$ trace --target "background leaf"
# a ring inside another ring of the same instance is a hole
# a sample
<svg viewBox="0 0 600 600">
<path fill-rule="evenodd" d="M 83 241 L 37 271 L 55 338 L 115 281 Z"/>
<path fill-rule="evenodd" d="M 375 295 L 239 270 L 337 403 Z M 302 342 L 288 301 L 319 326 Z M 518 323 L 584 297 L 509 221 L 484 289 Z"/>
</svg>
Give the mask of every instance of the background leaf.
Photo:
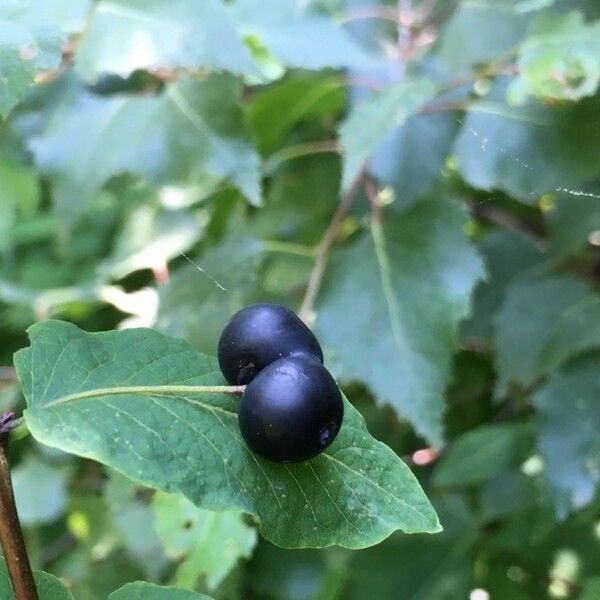
<svg viewBox="0 0 600 600">
<path fill-rule="evenodd" d="M 35 571 L 34 576 L 37 591 L 41 600 L 73 600 L 73 596 L 61 582 L 54 575 L 40 571 Z M 0 600 L 13 600 L 15 596 L 12 587 L 4 558 L 0 558 Z"/>
<path fill-rule="evenodd" d="M 246 140 L 240 112 L 234 101 L 240 89 L 236 81 L 226 75 L 216 75 L 202 81 L 184 80 L 169 87 L 162 96 L 154 98 L 131 98 L 121 97 L 106 99 L 85 95 L 59 109 L 52 119 L 46 132 L 31 144 L 40 168 L 54 176 L 55 202 L 58 215 L 67 223 L 72 223 L 109 178 L 126 172 L 134 173 L 160 183 L 175 182 L 184 177 L 213 184 L 228 178 L 256 203 L 260 203 L 260 189 L 257 154 Z M 76 150 L 77 169 L 70 167 Z"/>
<path fill-rule="evenodd" d="M 77 56 L 76 68 L 85 79 L 93 80 L 103 73 L 114 73 L 124 77 L 139 69 L 180 68 L 195 69 L 204 67 L 219 70 L 223 69 L 239 73 L 250 69 L 252 64 L 250 57 L 242 41 L 235 30 L 229 14 L 220 0 L 208 0 L 199 4 L 192 4 L 182 1 L 172 3 L 167 6 L 160 2 L 142 2 L 138 0 L 101 1 L 97 4 Z"/>
<path fill-rule="evenodd" d="M 573 507 L 579 507 L 590 501 L 598 481 L 598 462 L 600 458 L 600 450 L 596 433 L 600 424 L 596 398 L 598 394 L 600 366 L 597 353 L 572 362 L 561 371 L 554 374 L 545 385 L 534 395 L 533 400 L 538 411 L 537 422 L 540 449 L 547 464 L 547 476 L 555 491 L 554 500 L 558 513 L 564 515 Z M 565 403 L 568 403 L 569 410 L 565 410 Z"/>
<path fill-rule="evenodd" d="M 245 524 L 241 513 L 229 512 L 213 512 L 198 508 L 183 496 L 159 493 L 154 498 L 153 506 L 156 518 L 156 530 L 163 543 L 168 554 L 179 559 L 179 564 L 175 578 L 175 585 L 193 590 L 199 577 L 206 576 L 208 587 L 214 590 L 240 559 L 249 557 L 256 543 L 256 535 L 254 529 Z"/>
<path fill-rule="evenodd" d="M 448 378 L 450 352 L 455 339 L 458 322 L 467 314 L 470 292 L 483 273 L 480 260 L 463 235 L 464 213 L 448 201 L 432 199 L 420 202 L 397 215 L 388 215 L 382 229 L 373 229 L 373 236 L 364 236 L 334 256 L 331 267 L 333 285 L 326 285 L 319 301 L 317 331 L 325 346 L 337 349 L 333 359 L 343 377 L 365 380 L 381 400 L 391 404 L 400 416 L 409 420 L 420 433 L 437 445 L 442 443 L 442 394 Z M 376 295 L 368 294 L 369 290 L 377 290 Z"/>
<path fill-rule="evenodd" d="M 113 593 L 109 596 L 109 600 L 165 600 L 169 599 L 178 600 L 211 600 L 206 595 L 190 591 L 164 587 L 153 584 L 141 582 L 134 582 L 126 585 Z"/>
<path fill-rule="evenodd" d="M 365 162 L 390 135 L 390 126 L 399 127 L 428 100 L 434 93 L 434 86 L 429 80 L 423 78 L 404 81 L 385 91 L 374 95 L 357 104 L 341 127 L 340 132 L 341 141 L 344 152 L 344 168 L 342 180 L 342 188 L 348 190 Z"/>
<path fill-rule="evenodd" d="M 598 176 L 598 166 L 594 156 L 595 141 L 600 127 L 600 99 L 596 97 L 573 106 L 544 106 L 534 103 L 521 107 L 511 107 L 498 100 L 485 99 L 472 104 L 454 146 L 461 176 L 471 185 L 488 191 L 501 190 L 524 202 L 532 203 L 538 195 L 566 188 L 574 191 L 586 181 Z"/>
</svg>

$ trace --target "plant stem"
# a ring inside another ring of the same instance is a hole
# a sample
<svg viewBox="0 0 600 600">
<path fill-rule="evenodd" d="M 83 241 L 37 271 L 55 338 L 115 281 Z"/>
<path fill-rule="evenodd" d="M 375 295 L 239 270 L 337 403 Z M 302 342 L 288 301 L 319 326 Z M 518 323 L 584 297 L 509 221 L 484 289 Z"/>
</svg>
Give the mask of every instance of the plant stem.
<svg viewBox="0 0 600 600">
<path fill-rule="evenodd" d="M 6 453 L 7 436 L 3 435 L 0 441 L 0 540 L 16 600 L 39 600 L 21 529 L 15 503 L 9 465 Z"/>
<path fill-rule="evenodd" d="M 159 385 L 155 386 L 129 386 L 106 388 L 101 388 L 84 391 L 62 397 L 48 404 L 48 406 L 52 406 L 82 399 L 100 396 L 128 394 L 133 395 L 172 394 L 214 394 L 218 393 L 231 394 L 241 394 L 245 391 L 245 386 L 198 386 L 176 385 Z"/>
<path fill-rule="evenodd" d="M 316 250 L 314 247 L 290 242 L 275 240 L 268 240 L 263 242 L 263 247 L 265 251 L 269 252 L 290 254 L 293 255 L 307 257 L 314 257 L 316 254 Z"/>
<path fill-rule="evenodd" d="M 382 216 L 382 206 L 379 200 L 378 195 L 378 191 L 377 186 L 373 179 L 368 176 L 365 180 L 365 188 L 370 204 L 371 204 L 372 216 L 375 221 L 381 222 Z"/>
<path fill-rule="evenodd" d="M 305 142 L 286 147 L 273 154 L 266 162 L 264 169 L 266 173 L 270 173 L 282 163 L 297 158 L 310 155 L 324 153 L 332 153 L 337 154 L 341 152 L 341 148 L 340 143 L 336 140 L 321 140 L 323 141 Z"/>
<path fill-rule="evenodd" d="M 365 175 L 365 170 L 363 167 L 350 188 L 340 203 L 317 248 L 315 263 L 313 267 L 302 303 L 298 312 L 301 319 L 310 325 L 314 319 L 314 305 L 320 288 L 327 264 L 330 249 L 335 240 L 339 227 L 347 215 Z"/>
</svg>

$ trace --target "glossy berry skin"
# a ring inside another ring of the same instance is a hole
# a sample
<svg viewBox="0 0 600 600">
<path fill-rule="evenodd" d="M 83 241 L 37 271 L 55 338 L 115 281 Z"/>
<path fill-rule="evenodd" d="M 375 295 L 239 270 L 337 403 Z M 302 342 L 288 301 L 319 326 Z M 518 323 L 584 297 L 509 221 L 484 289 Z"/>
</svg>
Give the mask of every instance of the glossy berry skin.
<svg viewBox="0 0 600 600">
<path fill-rule="evenodd" d="M 323 358 L 320 346 L 314 335 L 295 313 L 280 305 L 263 303 L 249 306 L 236 313 L 226 325 L 221 335 L 218 346 L 218 359 L 221 370 L 228 382 L 234 385 L 243 385 L 248 383 L 265 367 L 278 359 L 297 353 L 313 354 L 322 364 Z"/>
<path fill-rule="evenodd" d="M 326 449 L 334 440 L 341 426 L 343 417 L 343 403 L 341 394 L 334 379 L 316 357 L 305 354 L 280 359 L 265 367 L 247 386 L 240 403 L 238 419 L 241 432 L 246 443 L 252 451 L 269 460 L 281 462 L 298 462 L 308 460 Z"/>
</svg>

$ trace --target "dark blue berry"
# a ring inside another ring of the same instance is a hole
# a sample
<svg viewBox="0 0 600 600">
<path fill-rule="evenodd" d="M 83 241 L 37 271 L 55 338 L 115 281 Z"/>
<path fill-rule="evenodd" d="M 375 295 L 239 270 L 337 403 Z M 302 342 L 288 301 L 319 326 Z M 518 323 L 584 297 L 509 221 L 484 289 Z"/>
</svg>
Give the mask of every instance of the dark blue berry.
<svg viewBox="0 0 600 600">
<path fill-rule="evenodd" d="M 242 385 L 248 383 L 266 366 L 279 359 L 297 353 L 306 353 L 314 356 L 322 363 L 323 357 L 320 346 L 314 335 L 295 313 L 280 305 L 263 303 L 249 306 L 236 313 L 224 328 L 218 344 L 218 357 L 220 368 L 228 382 L 235 385 Z"/>
<path fill-rule="evenodd" d="M 332 443 L 341 427 L 343 416 L 343 403 L 341 394 L 335 380 L 316 357 L 306 354 L 299 354 L 280 359 L 263 368 L 247 386 L 240 403 L 239 412 L 239 426 L 244 439 L 251 450 L 265 458 L 274 461 L 298 462 L 310 459 L 320 453 Z"/>
</svg>

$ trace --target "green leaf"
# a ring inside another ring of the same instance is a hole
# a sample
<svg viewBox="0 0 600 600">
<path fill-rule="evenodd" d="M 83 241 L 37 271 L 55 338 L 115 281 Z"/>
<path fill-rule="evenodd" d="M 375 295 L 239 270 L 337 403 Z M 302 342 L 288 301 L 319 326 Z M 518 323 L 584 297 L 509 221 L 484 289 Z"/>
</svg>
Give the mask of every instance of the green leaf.
<svg viewBox="0 0 600 600">
<path fill-rule="evenodd" d="M 317 309 L 317 332 L 339 367 L 342 378 L 362 380 L 372 389 L 379 401 L 391 404 L 399 416 L 408 419 L 418 432 L 438 446 L 442 444 L 443 393 L 449 378 L 451 354 L 454 348 L 458 323 L 468 313 L 470 292 L 483 273 L 481 261 L 469 244 L 462 230 L 466 214 L 450 200 L 430 199 L 415 204 L 399 214 L 385 214 L 382 226 L 374 224 L 371 236 L 364 236 L 333 257 Z"/>
<path fill-rule="evenodd" d="M 536 201 L 538 195 L 558 191 L 570 190 L 576 193 L 582 184 L 600 175 L 600 166 L 597 160 L 597 140 L 600 135 L 600 95 L 573 105 L 545 106 L 535 103 L 518 107 L 507 106 L 502 99 L 485 99 L 471 104 L 454 147 L 461 176 L 471 185 L 488 191 L 501 190 L 517 199 L 531 204 Z"/>
<path fill-rule="evenodd" d="M 600 230 L 600 186 L 593 185 L 577 191 L 577 195 L 570 193 L 559 193 L 555 200 L 553 209 L 547 214 L 548 246 L 549 255 L 556 260 L 560 260 L 577 253 L 587 245 L 589 233 Z"/>
<path fill-rule="evenodd" d="M 109 595 L 108 600 L 211 600 L 209 596 L 195 592 L 169 587 L 165 587 L 143 582 L 136 582 L 127 584 L 118 590 Z"/>
<path fill-rule="evenodd" d="M 545 474 L 554 492 L 554 501 L 558 514 L 563 517 L 574 508 L 580 508 L 592 500 L 600 478 L 600 446 L 597 433 L 600 427 L 600 407 L 598 403 L 600 392 L 600 355 L 595 353 L 573 361 L 561 370 L 553 373 L 549 380 L 532 398 L 537 412 L 535 419 L 538 431 L 538 445 L 546 464 Z"/>
<path fill-rule="evenodd" d="M 337 114 L 341 111 L 345 103 L 345 92 L 338 78 L 328 77 L 327 78 L 304 75 L 282 81 L 257 95 L 248 106 L 247 111 L 249 123 L 261 150 L 266 153 L 271 152 L 277 147 L 285 135 L 301 122 L 311 119 L 317 119 Z"/>
<path fill-rule="evenodd" d="M 237 24 L 238 31 L 246 38 L 257 38 L 277 60 L 286 66 L 311 70 L 317 70 L 327 68 L 367 68 L 373 65 L 372 59 L 331 19 L 302 8 L 295 0 L 236 0 L 232 5 L 233 16 Z"/>
<path fill-rule="evenodd" d="M 587 25 L 579 11 L 553 15 L 541 14 L 532 22 L 525 40 L 520 46 L 518 61 L 518 77 L 511 85 L 509 96 L 513 102 L 524 102 L 528 94 L 550 99 L 575 101 L 595 93 L 600 81 L 600 21 Z"/>
<path fill-rule="evenodd" d="M 249 557 L 256 543 L 256 534 L 254 529 L 245 524 L 242 513 L 228 511 L 222 512 L 213 512 L 196 507 L 184 496 L 171 494 L 159 493 L 155 496 L 153 504 L 156 521 L 156 530 L 164 545 L 166 553 L 178 561 L 175 584 L 185 589 L 195 589 L 201 576 L 205 576 L 209 589 L 214 590 L 235 566 L 239 559 Z"/>
<path fill-rule="evenodd" d="M 516 461 L 510 469 L 485 481 L 482 486 L 480 498 L 482 518 L 487 521 L 497 519 L 510 517 L 516 513 L 537 508 L 540 496 L 539 491 L 538 478 L 528 475 L 517 469 Z M 534 461 L 541 460 L 539 456 L 535 456 Z M 521 468 L 523 464 L 527 465 L 527 462 L 520 464 Z"/>
<path fill-rule="evenodd" d="M 545 256 L 535 239 L 531 236 L 515 231 L 501 229 L 490 232 L 481 242 L 479 248 L 485 260 L 487 276 L 485 280 L 479 283 L 473 296 L 473 304 L 470 317 L 463 325 L 462 333 L 467 339 L 474 338 L 476 342 L 482 339 L 487 341 L 492 337 L 493 331 L 492 319 L 504 301 L 507 288 L 512 282 L 525 277 L 536 269 L 543 261 Z"/>
<path fill-rule="evenodd" d="M 389 448 L 369 436 L 359 413 L 347 402 L 342 430 L 330 448 L 312 461 L 293 465 L 271 463 L 253 455 L 245 446 L 238 431 L 235 396 L 209 390 L 223 382 L 215 360 L 195 352 L 187 344 L 145 329 L 89 334 L 66 322 L 46 321 L 30 328 L 31 347 L 16 354 L 15 363 L 27 401 L 26 422 L 34 437 L 44 444 L 100 461 L 135 480 L 166 491 L 183 493 L 197 505 L 207 509 L 244 511 L 256 516 L 264 536 L 280 546 L 293 547 L 339 545 L 358 548 L 376 543 L 397 529 L 409 532 L 435 532 L 441 530 L 437 517 L 410 470 Z"/>
<path fill-rule="evenodd" d="M 220 335 L 229 318 L 244 306 L 259 298 L 259 271 L 263 263 L 264 243 L 235 229 L 231 236 L 223 240 L 219 246 L 198 257 L 192 257 L 193 263 L 189 263 L 173 273 L 169 283 L 159 289 L 160 301 L 156 325 L 159 330 L 169 335 L 185 339 L 195 348 L 206 353 L 214 353 Z"/>
<path fill-rule="evenodd" d="M 61 44 L 69 34 L 79 29 L 89 5 L 89 0 L 58 0 L 51 2 L 44 0 L 16 0 L 0 5 L 0 116 L 6 116 L 25 96 L 39 69 L 56 69 L 61 63 Z"/>
<path fill-rule="evenodd" d="M 97 3 L 91 20 L 76 56 L 76 69 L 86 80 L 93 80 L 103 73 L 114 73 L 125 77 L 139 69 L 179 68 L 196 69 L 203 67 L 240 73 L 250 70 L 253 65 L 250 56 L 234 27 L 227 9 L 220 0 L 204 0 L 198 3 L 176 0 L 167 4 L 158 0 L 107 0 Z"/>
<path fill-rule="evenodd" d="M 38 166 L 53 177 L 56 209 L 59 217 L 68 224 L 72 224 L 106 181 L 111 177 L 126 172 L 135 173 L 155 183 L 186 182 L 217 182 L 228 180 L 256 204 L 260 203 L 259 157 L 246 136 L 237 99 L 241 90 L 238 82 L 228 75 L 214 75 L 202 80 L 183 79 L 170 85 L 160 97 L 115 97 L 105 98 L 83 94 L 57 111 L 44 134 L 31 142 Z M 72 168 L 72 153 L 76 147 L 79 168 Z"/>
<path fill-rule="evenodd" d="M 555 276 L 540 279 L 519 281 L 509 288 L 504 303 L 495 318 L 497 358 L 499 376 L 498 387 L 501 395 L 510 381 L 525 387 L 532 385 L 537 378 L 548 373 L 572 356 L 600 345 L 600 299 L 586 283 L 567 276 Z"/>
<path fill-rule="evenodd" d="M 395 127 L 399 127 L 428 100 L 434 95 L 435 89 L 433 82 L 424 78 L 405 79 L 384 92 L 378 92 L 356 104 L 340 128 L 340 134 L 344 157 L 344 168 L 342 180 L 342 189 L 348 190 L 363 166 L 366 160 L 371 157 L 384 141 L 388 138 Z"/>
<path fill-rule="evenodd" d="M 600 577 L 593 577 L 586 580 L 582 593 L 579 597 L 579 600 L 594 600 L 600 596 Z"/>
<path fill-rule="evenodd" d="M 459 124 L 455 116 L 450 114 L 431 114 L 411 117 L 380 145 L 369 163 L 369 170 L 381 183 L 392 187 L 395 195 L 394 207 L 401 209 L 416 199 L 429 194 L 442 175 L 442 169 L 453 143 Z"/>
<path fill-rule="evenodd" d="M 408 538 L 404 536 L 394 536 L 378 546 L 354 554 L 348 570 L 348 584 L 341 597 L 345 600 L 362 600 L 366 599 L 391 600 L 407 599 L 414 600 L 452 599 L 467 598 L 474 585 L 471 565 L 475 530 L 471 512 L 461 497 L 450 496 L 435 503 L 443 519 L 451 527 L 438 536 L 416 536 Z"/>
<path fill-rule="evenodd" d="M 37 207 L 40 197 L 40 187 L 36 175 L 32 170 L 5 160 L 0 165 L 0 250 L 8 250 L 16 241 L 14 231 L 18 217 L 31 216 Z"/>
<path fill-rule="evenodd" d="M 149 501 L 142 492 L 144 488 L 140 488 L 127 478 L 114 471 L 110 475 L 105 491 L 105 499 L 113 522 L 120 535 L 121 540 L 130 555 L 139 560 L 145 571 L 146 577 L 155 579 L 163 573 L 168 562 L 162 550 L 162 544 L 154 529 L 154 514 Z"/>
<path fill-rule="evenodd" d="M 6 117 L 10 111 L 15 106 L 22 100 L 33 81 L 35 74 L 35 66 L 31 59 L 23 59 L 17 49 L 0 46 L 0 116 Z M 3 27 L 0 21 L 0 33 L 2 33 Z"/>
<path fill-rule="evenodd" d="M 337 548 L 322 550 L 292 550 L 282 549 L 263 541 L 260 542 L 246 568 L 245 587 L 249 597 L 273 600 L 342 600 L 348 560 L 355 552 L 350 554 Z"/>
<path fill-rule="evenodd" d="M 499 59 L 511 51 L 524 36 L 529 16 L 515 11 L 513 0 L 481 0 L 470 2 L 461 2 L 453 16 L 441 31 L 439 47 L 435 55 L 450 72 L 457 75 L 468 73 L 473 67 Z"/>
<path fill-rule="evenodd" d="M 72 594 L 62 583 L 59 579 L 52 575 L 43 571 L 35 570 L 34 573 L 35 584 L 39 596 L 39 600 L 73 600 Z M 15 598 L 11 583 L 4 558 L 0 557 L 0 600 L 14 600 Z"/>
<path fill-rule="evenodd" d="M 21 524 L 30 525 L 54 521 L 64 513 L 67 497 L 65 475 L 59 470 L 34 458 L 30 458 L 13 469 L 12 475 L 15 498 Z"/>
<path fill-rule="evenodd" d="M 453 442 L 438 464 L 435 471 L 435 484 L 441 486 L 452 486 L 476 484 L 506 472 L 519 466 L 526 458 L 532 446 L 533 441 L 531 428 L 526 424 L 499 424 L 497 425 L 484 425 L 469 431 Z"/>
</svg>

